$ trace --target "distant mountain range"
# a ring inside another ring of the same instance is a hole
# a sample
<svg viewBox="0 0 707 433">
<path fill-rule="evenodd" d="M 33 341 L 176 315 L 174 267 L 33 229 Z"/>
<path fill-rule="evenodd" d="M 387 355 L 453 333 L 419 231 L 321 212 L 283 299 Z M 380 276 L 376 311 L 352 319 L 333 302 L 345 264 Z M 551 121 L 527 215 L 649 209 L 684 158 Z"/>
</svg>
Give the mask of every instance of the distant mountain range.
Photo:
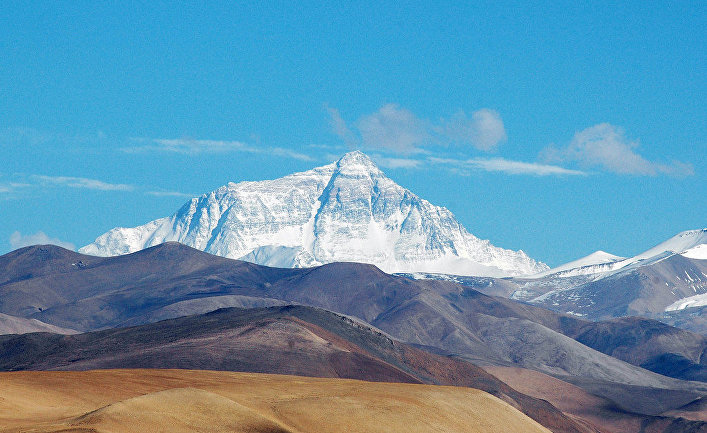
<svg viewBox="0 0 707 433">
<path fill-rule="evenodd" d="M 598 397 L 614 408 L 612 413 L 661 427 L 652 430 L 682 432 L 707 430 L 707 424 L 695 424 L 703 412 L 690 409 L 707 393 L 707 338 L 643 318 L 591 322 L 501 297 L 489 296 L 452 281 L 418 280 L 387 274 L 370 264 L 336 263 L 305 269 L 272 268 L 212 255 L 172 241 L 134 253 L 114 257 L 86 256 L 51 245 L 26 247 L 0 257 L 0 314 L 88 333 L 71 336 L 38 333 L 0 337 L 0 369 L 76 369 L 130 367 L 165 367 L 243 370 L 433 383 L 474 378 L 469 366 L 455 372 L 462 362 L 491 367 L 516 367 L 549 374 Z M 584 431 L 554 415 L 541 423 L 558 422 L 557 432 Z M 694 420 L 682 422 L 663 414 L 679 410 Z M 227 313 L 201 315 L 225 307 L 241 308 Z M 423 360 L 418 348 L 441 356 Z M 388 344 L 393 352 L 381 351 Z"/>
<path fill-rule="evenodd" d="M 599 251 L 584 258 L 532 276 L 502 279 L 469 277 L 424 273 L 410 273 L 405 275 L 414 278 L 441 279 L 454 281 L 474 288 L 480 291 L 538 305 L 553 310 L 593 320 L 627 316 L 641 316 L 656 319 L 703 334 L 707 333 L 707 318 L 704 313 L 707 306 L 707 228 L 682 232 L 666 241 L 634 257 L 623 258 Z"/>
<path fill-rule="evenodd" d="M 135 252 L 168 241 L 174 241 L 217 255 L 280 268 L 302 268 L 337 262 L 371 263 L 384 271 L 403 274 L 413 278 L 450 279 L 489 294 L 502 296 L 589 319 L 605 319 L 634 315 L 655 319 L 707 335 L 707 241 L 707 229 L 686 231 L 636 256 L 625 258 L 601 251 L 552 269 L 522 253 L 498 248 L 468 232 L 447 209 L 435 206 L 387 178 L 365 154 L 354 150 L 334 163 L 270 181 L 232 183 L 189 201 L 173 215 L 135 228 L 115 228 L 79 250 L 86 255 L 113 256 Z"/>
<path fill-rule="evenodd" d="M 192 199 L 173 215 L 135 228 L 116 228 L 97 238 L 95 242 L 80 249 L 81 253 L 98 256 L 113 256 L 135 252 L 168 241 L 174 241 L 217 255 L 280 268 L 302 268 L 337 262 L 355 262 L 373 264 L 385 272 L 399 273 L 415 278 L 451 279 L 488 294 L 504 296 L 587 319 L 604 319 L 634 315 L 656 319 L 707 335 L 707 321 L 703 313 L 707 306 L 707 229 L 686 231 L 636 256 L 625 258 L 601 251 L 552 269 L 522 253 L 498 248 L 468 232 L 447 209 L 435 206 L 387 178 L 365 154 L 354 150 L 334 163 L 274 180 L 251 182 L 231 183 L 212 192 Z"/>
<path fill-rule="evenodd" d="M 602 338 L 586 338 L 582 344 L 573 338 L 590 334 L 592 328 L 604 326 L 601 321 L 594 323 L 511 300 L 484 295 L 466 286 L 444 281 L 416 280 L 388 275 L 370 264 L 336 263 L 308 269 L 271 268 L 211 255 L 177 243 L 167 243 L 128 255 L 105 258 L 82 255 L 54 246 L 27 247 L 0 257 L 0 313 L 37 320 L 56 326 L 87 331 L 149 323 L 164 319 L 208 312 L 221 307 L 250 308 L 294 303 L 322 308 L 352 317 L 374 326 L 400 341 L 437 348 L 480 364 L 516 366 L 534 369 L 559 376 L 582 377 L 587 380 L 653 388 L 684 388 L 684 384 L 637 367 L 644 364 L 665 370 L 665 365 L 655 361 L 667 353 L 678 357 L 668 361 L 686 366 L 682 378 L 698 379 L 704 377 L 707 343 L 704 337 L 667 326 L 656 328 L 650 320 L 638 319 L 630 323 L 616 323 L 611 333 Z M 617 351 L 638 354 L 624 362 L 597 350 L 616 351 L 617 343 L 608 342 L 624 334 L 634 336 L 630 345 Z M 636 330 L 657 329 L 642 336 Z M 665 334 L 663 339 L 650 338 Z"/>
<path fill-rule="evenodd" d="M 130 253 L 168 241 L 175 241 L 217 255 L 275 267 L 306 267 L 335 262 L 347 261 L 373 264 L 388 272 L 418 271 L 497 276 L 534 274 L 546 270 L 547 266 L 530 258 L 524 253 L 498 248 L 468 232 L 446 208 L 435 206 L 387 178 L 364 153 L 354 151 L 347 154 L 334 163 L 274 180 L 251 182 L 231 183 L 214 191 L 192 199 L 174 214 L 134 228 L 116 228 L 98 237 L 95 242 L 80 249 L 83 254 L 110 256 Z"/>
</svg>

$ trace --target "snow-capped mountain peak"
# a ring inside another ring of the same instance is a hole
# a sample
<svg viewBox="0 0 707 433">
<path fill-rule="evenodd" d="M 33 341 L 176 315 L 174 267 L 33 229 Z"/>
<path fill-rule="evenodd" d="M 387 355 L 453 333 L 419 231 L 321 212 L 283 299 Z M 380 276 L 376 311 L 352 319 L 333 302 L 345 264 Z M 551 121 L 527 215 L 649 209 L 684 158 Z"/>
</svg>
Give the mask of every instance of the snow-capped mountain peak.
<svg viewBox="0 0 707 433">
<path fill-rule="evenodd" d="M 576 260 L 564 264 L 535 275 L 532 277 L 541 277 L 566 271 L 583 268 L 586 269 L 589 267 L 617 262 L 626 259 L 623 257 L 618 256 L 599 250 L 591 254 Z"/>
<path fill-rule="evenodd" d="M 343 174 L 354 175 L 384 176 L 382 172 L 369 157 L 360 151 L 356 150 L 357 151 L 352 151 L 345 154 L 335 163 L 338 171 Z"/>
<path fill-rule="evenodd" d="M 107 256 L 129 253 L 167 241 L 176 241 L 214 254 L 279 267 L 303 267 L 338 261 L 354 261 L 374 264 L 389 272 L 423 271 L 475 275 L 497 276 L 530 274 L 545 270 L 547 266 L 531 259 L 521 251 L 511 251 L 496 247 L 470 234 L 446 208 L 435 206 L 392 181 L 362 152 L 353 150 L 331 164 L 268 181 L 231 183 L 212 192 L 192 199 L 173 215 L 135 228 L 116 228 L 97 238 L 95 242 L 80 249 L 82 253 Z"/>
<path fill-rule="evenodd" d="M 707 228 L 684 231 L 648 250 L 632 258 L 633 261 L 644 260 L 650 259 L 665 253 L 667 252 L 673 254 L 680 253 L 703 244 L 707 244 Z"/>
<path fill-rule="evenodd" d="M 582 275 L 602 274 L 657 262 L 677 254 L 690 258 L 700 258 L 707 255 L 704 248 L 707 244 L 707 228 L 701 229 L 684 231 L 661 243 L 633 257 L 623 258 L 599 251 L 588 256 L 540 273 L 533 275 L 534 279 L 552 275 L 559 277 L 572 277 Z"/>
</svg>

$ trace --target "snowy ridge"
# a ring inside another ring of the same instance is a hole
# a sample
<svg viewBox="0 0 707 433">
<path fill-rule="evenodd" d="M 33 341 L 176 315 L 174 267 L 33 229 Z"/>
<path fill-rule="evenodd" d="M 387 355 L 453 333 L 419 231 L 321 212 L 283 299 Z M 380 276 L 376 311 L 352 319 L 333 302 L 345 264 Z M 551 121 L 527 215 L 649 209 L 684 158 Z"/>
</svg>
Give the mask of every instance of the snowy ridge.
<svg viewBox="0 0 707 433">
<path fill-rule="evenodd" d="M 544 276 L 580 268 L 585 268 L 598 265 L 607 265 L 618 261 L 625 260 L 625 258 L 618 256 L 599 250 L 587 256 L 559 266 L 532 276 L 535 277 L 542 277 Z"/>
<path fill-rule="evenodd" d="M 173 215 L 133 228 L 116 228 L 98 237 L 95 242 L 80 249 L 85 254 L 108 256 L 130 253 L 168 241 L 176 241 L 213 254 L 279 267 L 304 267 L 339 261 L 351 261 L 375 264 L 386 272 L 434 272 L 486 276 L 528 275 L 544 271 L 548 267 L 530 258 L 524 253 L 495 247 L 489 241 L 476 238 L 463 227 L 446 208 L 435 206 L 387 178 L 365 154 L 357 151 L 348 153 L 334 163 L 274 180 L 255 182 L 230 183 L 212 192 L 192 199 Z"/>
<path fill-rule="evenodd" d="M 568 312 L 569 308 L 584 313 L 599 314 L 607 308 L 607 293 L 601 291 L 618 283 L 618 290 L 610 295 L 618 300 L 633 290 L 637 293 L 623 301 L 627 311 L 636 306 L 642 309 L 629 314 L 646 314 L 650 317 L 660 318 L 662 313 L 675 313 L 685 310 L 693 310 L 707 305 L 707 269 L 700 262 L 707 258 L 707 229 L 685 231 L 634 257 L 598 264 L 571 268 L 571 263 L 559 272 L 550 271 L 520 281 L 519 288 L 510 297 Z M 634 295 L 641 301 L 630 303 Z M 622 292 L 624 287 L 630 290 Z M 672 258 L 681 260 L 667 260 Z"/>
<path fill-rule="evenodd" d="M 662 243 L 630 259 L 633 262 L 641 260 L 651 259 L 667 251 L 676 254 L 698 246 L 703 244 L 707 244 L 707 228 L 703 228 L 703 229 L 684 231 Z"/>
<path fill-rule="evenodd" d="M 572 277 L 581 275 L 602 274 L 657 262 L 677 254 L 690 258 L 707 258 L 707 228 L 703 229 L 685 231 L 650 249 L 633 257 L 623 258 L 599 251 L 583 258 L 531 276 L 539 278 L 551 275 L 561 278 Z"/>
</svg>

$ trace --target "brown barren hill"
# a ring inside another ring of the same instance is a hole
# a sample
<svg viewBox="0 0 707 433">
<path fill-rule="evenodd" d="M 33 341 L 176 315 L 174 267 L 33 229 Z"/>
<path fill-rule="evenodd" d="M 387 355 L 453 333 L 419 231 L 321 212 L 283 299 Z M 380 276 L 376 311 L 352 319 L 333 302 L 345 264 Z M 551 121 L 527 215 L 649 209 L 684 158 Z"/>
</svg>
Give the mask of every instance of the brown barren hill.
<svg viewBox="0 0 707 433">
<path fill-rule="evenodd" d="M 457 387 L 411 384 L 397 384 L 338 379 L 324 379 L 262 374 L 185 370 L 103 370 L 79 372 L 22 372 L 0 373 L 0 431 L 7 432 L 212 432 L 321 432 L 325 431 L 368 432 L 507 432 L 548 433 L 546 429 L 501 400 L 479 390 Z"/>
</svg>

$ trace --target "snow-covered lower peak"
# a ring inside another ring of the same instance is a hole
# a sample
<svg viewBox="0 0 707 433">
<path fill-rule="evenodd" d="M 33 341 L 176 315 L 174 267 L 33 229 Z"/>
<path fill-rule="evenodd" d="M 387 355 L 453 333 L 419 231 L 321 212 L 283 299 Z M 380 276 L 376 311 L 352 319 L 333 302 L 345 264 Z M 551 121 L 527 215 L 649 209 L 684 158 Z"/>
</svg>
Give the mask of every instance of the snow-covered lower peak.
<svg viewBox="0 0 707 433">
<path fill-rule="evenodd" d="M 662 243 L 630 259 L 634 262 L 641 260 L 648 260 L 662 255 L 666 252 L 677 254 L 701 245 L 707 244 L 707 228 L 703 229 L 684 231 Z"/>
<path fill-rule="evenodd" d="M 688 249 L 680 253 L 682 256 L 693 259 L 707 260 L 707 244 L 701 244 L 694 247 Z"/>
<path fill-rule="evenodd" d="M 658 262 L 679 253 L 687 258 L 707 259 L 707 229 L 702 229 L 685 231 L 650 249 L 633 257 L 623 258 L 606 253 L 602 251 L 598 251 L 586 257 L 537 274 L 531 277 L 540 278 L 551 275 L 560 278 L 573 277 L 582 275 L 605 274 L 615 271 L 632 268 Z"/>
<path fill-rule="evenodd" d="M 387 178 L 365 154 L 354 150 L 334 163 L 274 180 L 252 182 L 230 183 L 212 192 L 192 199 L 173 215 L 135 228 L 116 228 L 98 237 L 95 242 L 80 249 L 85 254 L 108 256 L 130 253 L 168 241 L 176 241 L 213 254 L 272 266 L 303 267 L 339 261 L 349 261 L 375 264 L 386 272 L 408 272 L 415 271 L 487 276 L 527 275 L 545 271 L 547 266 L 530 258 L 523 252 L 498 248 L 468 232 L 447 208 L 435 206 Z"/>
<path fill-rule="evenodd" d="M 623 257 L 618 256 L 599 250 L 587 256 L 545 271 L 533 276 L 534 277 L 542 277 L 548 275 L 581 268 L 585 268 L 614 263 L 626 259 Z"/>
</svg>

